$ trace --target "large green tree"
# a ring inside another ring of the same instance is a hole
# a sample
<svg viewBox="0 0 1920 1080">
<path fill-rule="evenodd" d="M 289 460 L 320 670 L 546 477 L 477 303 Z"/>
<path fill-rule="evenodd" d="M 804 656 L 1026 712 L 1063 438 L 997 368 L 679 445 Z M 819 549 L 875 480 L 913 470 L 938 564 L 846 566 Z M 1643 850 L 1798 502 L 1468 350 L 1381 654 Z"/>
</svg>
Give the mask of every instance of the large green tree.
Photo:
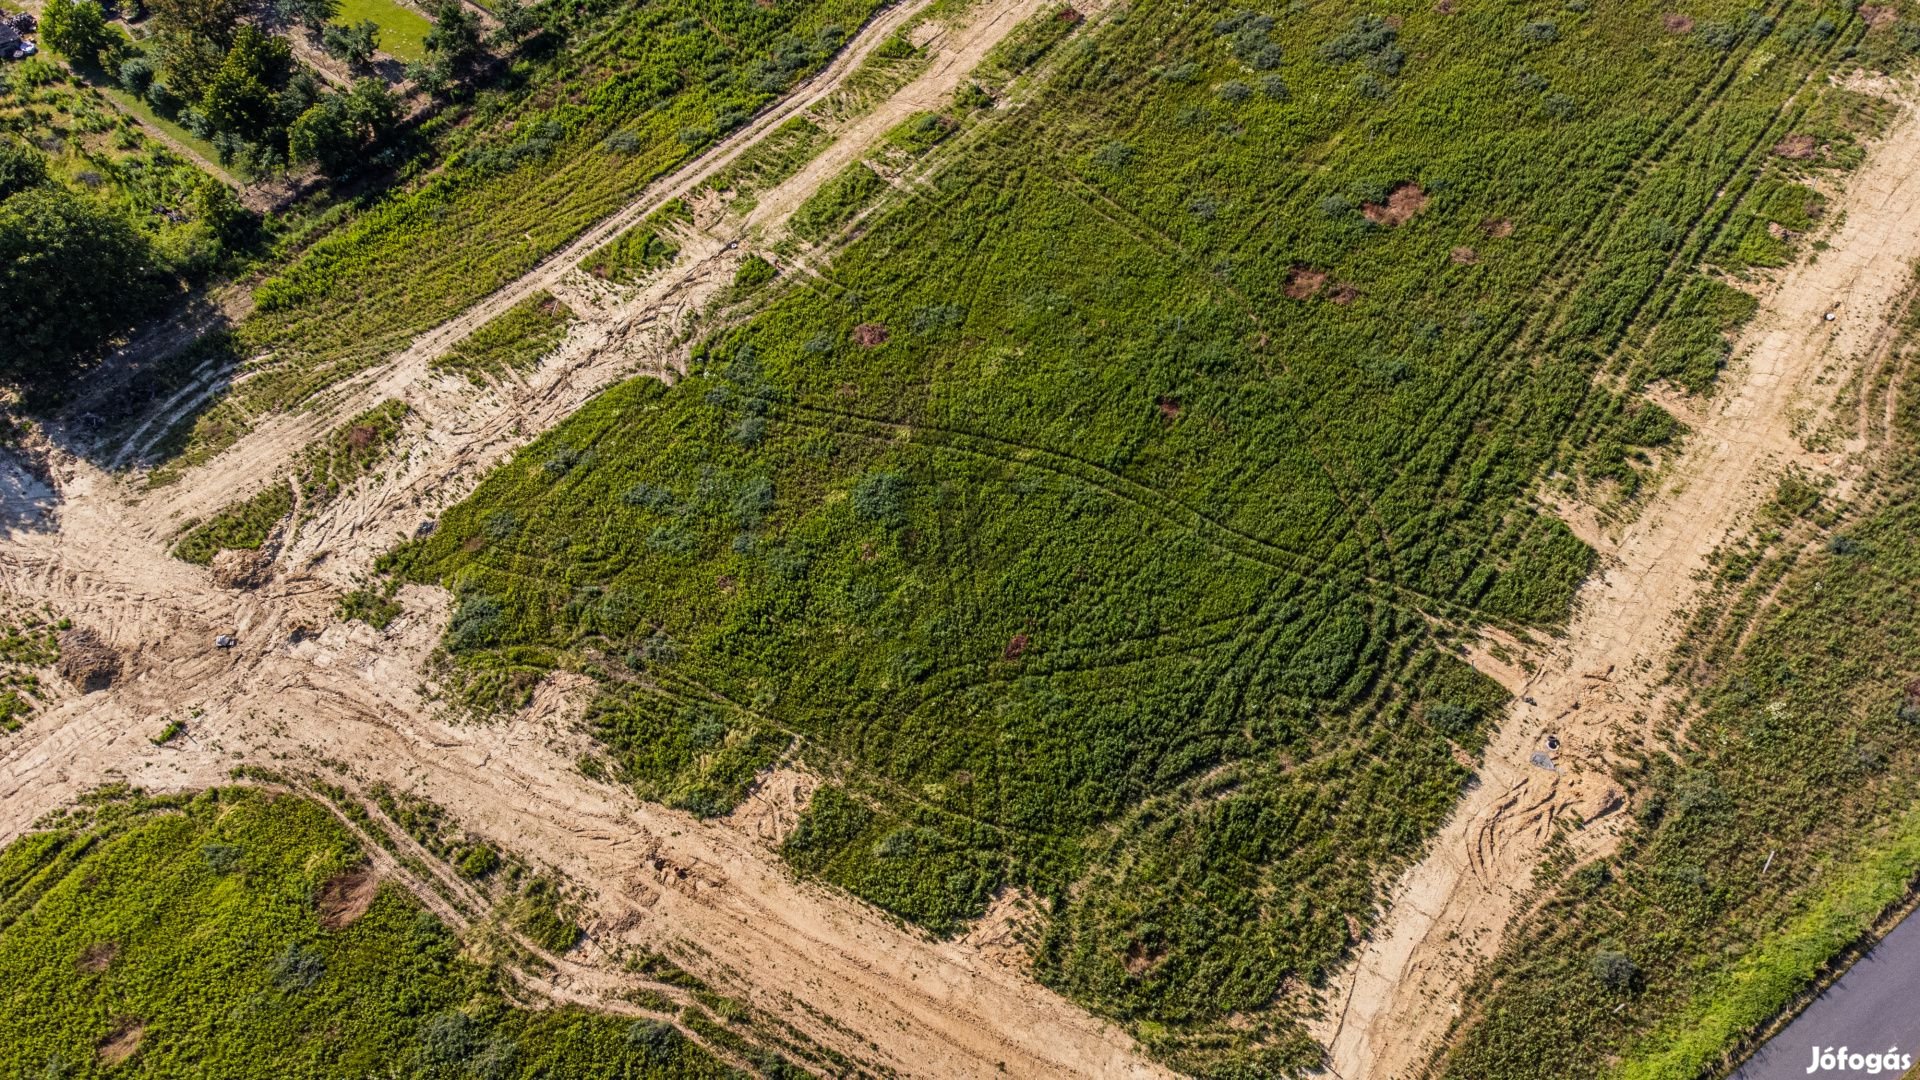
<svg viewBox="0 0 1920 1080">
<path fill-rule="evenodd" d="M 201 100 L 201 109 L 216 130 L 235 134 L 252 142 L 262 139 L 281 125 L 277 92 L 286 83 L 292 68 L 290 48 L 285 40 L 251 25 L 240 28 Z"/>
<path fill-rule="evenodd" d="M 89 65 L 98 63 L 102 52 L 112 44 L 116 35 L 108 25 L 104 10 L 95 0 L 47 0 L 42 15 L 39 29 L 46 44 L 76 62 Z"/>
<path fill-rule="evenodd" d="M 14 138 L 0 137 L 0 200 L 4 200 L 14 195 L 47 182 L 49 173 L 44 155 Z"/>
<path fill-rule="evenodd" d="M 0 378 L 18 384 L 45 382 L 68 375 L 111 338 L 130 327 L 165 291 L 165 277 L 156 270 L 149 242 L 124 219 L 96 203 L 59 188 L 43 185 L 24 190 L 0 203 Z"/>
<path fill-rule="evenodd" d="M 149 0 L 149 7 L 160 29 L 164 32 L 182 34 L 210 41 L 224 48 L 231 43 L 249 6 L 246 0 Z"/>
<path fill-rule="evenodd" d="M 482 23 L 479 16 L 457 0 L 440 0 L 429 9 L 434 23 L 425 38 L 425 44 L 430 54 L 450 71 L 459 72 L 473 65 L 482 54 Z"/>
</svg>

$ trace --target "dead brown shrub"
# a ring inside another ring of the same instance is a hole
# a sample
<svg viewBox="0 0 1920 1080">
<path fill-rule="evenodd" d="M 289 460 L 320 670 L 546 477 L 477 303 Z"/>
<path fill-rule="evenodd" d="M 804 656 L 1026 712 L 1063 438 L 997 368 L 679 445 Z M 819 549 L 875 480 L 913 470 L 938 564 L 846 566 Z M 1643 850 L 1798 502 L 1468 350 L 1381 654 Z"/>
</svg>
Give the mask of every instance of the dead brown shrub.
<svg viewBox="0 0 1920 1080">
<path fill-rule="evenodd" d="M 1368 203 L 1363 205 L 1362 211 L 1367 220 L 1377 225 L 1396 227 L 1407 222 L 1424 210 L 1430 201 L 1429 196 L 1417 185 L 1409 182 L 1397 185 L 1392 189 L 1384 203 Z"/>
</svg>

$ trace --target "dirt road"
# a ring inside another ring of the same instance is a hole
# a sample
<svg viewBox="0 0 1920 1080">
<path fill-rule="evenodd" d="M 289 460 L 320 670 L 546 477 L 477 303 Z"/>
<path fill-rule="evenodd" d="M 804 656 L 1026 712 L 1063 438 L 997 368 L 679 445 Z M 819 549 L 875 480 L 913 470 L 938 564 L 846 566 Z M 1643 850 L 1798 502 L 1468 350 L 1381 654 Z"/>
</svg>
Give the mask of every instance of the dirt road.
<svg viewBox="0 0 1920 1080">
<path fill-rule="evenodd" d="M 552 864 L 593 895 L 587 961 L 622 942 L 677 951 L 694 972 L 850 1058 L 913 1076 L 1162 1076 L 1121 1030 L 1095 1019 L 973 945 L 935 941 L 845 896 L 797 879 L 746 823 L 702 822 L 586 780 L 572 763 L 586 745 L 561 692 L 544 691 L 528 714 L 491 725 L 453 725 L 423 691 L 422 665 L 445 624 L 445 597 L 435 590 L 403 590 L 407 612 L 384 634 L 335 618 L 339 591 L 436 506 L 464 496 L 487 468 L 619 377 L 681 365 L 688 327 L 732 278 L 749 222 L 729 221 L 687 237 L 678 261 L 643 287 L 610 295 L 575 326 L 560 352 L 527 377 L 482 391 L 429 370 L 431 358 L 518 299 L 567 280 L 580 258 L 670 197 L 692 190 L 754 140 L 745 137 L 665 182 L 520 281 L 297 416 L 275 418 L 171 487 L 148 493 L 84 460 L 49 450 L 47 475 L 0 461 L 0 600 L 52 609 L 102 634 L 124 659 L 112 690 L 62 699 L 0 746 L 0 843 L 82 791 L 112 778 L 163 791 L 223 782 L 238 763 L 325 770 L 353 787 L 383 782 L 432 797 L 465 827 L 505 848 Z M 278 478 L 310 440 L 369 405 L 397 396 L 413 407 L 400 457 L 297 531 L 277 557 L 274 580 L 253 592 L 217 589 L 204 570 L 167 557 L 167 545 L 185 516 L 202 516 Z M 986 0 L 940 40 L 930 72 L 910 85 L 911 94 L 837 133 L 829 152 L 854 155 L 930 96 L 945 93 L 1038 0 Z M 753 126 L 760 135 L 822 95 L 920 6 L 912 3 L 876 19 L 829 72 Z M 818 178 L 804 172 L 771 193 L 778 206 L 795 207 Z M 187 735 L 159 748 L 148 742 L 169 717 L 186 721 Z M 778 228 L 785 212 L 757 208 L 753 228 Z M 231 651 L 210 647 L 222 632 L 240 639 Z"/>
<path fill-rule="evenodd" d="M 1920 117 L 1908 107 L 1835 202 L 1829 249 L 1786 273 L 1766 295 L 1712 401 L 1695 404 L 1698 420 L 1681 456 L 1637 519 L 1611 535 L 1588 520 L 1605 568 L 1583 587 L 1566 637 L 1550 646 L 1531 677 L 1513 667 L 1502 672 L 1517 700 L 1486 751 L 1477 787 L 1466 795 L 1423 859 L 1393 889 L 1386 919 L 1330 991 L 1327 1016 L 1315 1032 L 1329 1048 L 1335 1074 L 1347 1080 L 1417 1075 L 1461 1008 L 1460 992 L 1477 966 L 1495 952 L 1557 826 L 1592 822 L 1571 835 L 1576 849 L 1586 858 L 1609 849 L 1626 823 L 1607 773 L 1608 749 L 1620 735 L 1643 730 L 1668 707 L 1667 660 L 1712 551 L 1747 526 L 1788 465 L 1837 476 L 1847 464 L 1843 452 L 1811 453 L 1801 440 L 1819 426 L 1849 374 L 1886 347 L 1894 303 L 1908 287 L 1920 248 Z M 1544 752 L 1551 768 L 1532 762 Z"/>
</svg>

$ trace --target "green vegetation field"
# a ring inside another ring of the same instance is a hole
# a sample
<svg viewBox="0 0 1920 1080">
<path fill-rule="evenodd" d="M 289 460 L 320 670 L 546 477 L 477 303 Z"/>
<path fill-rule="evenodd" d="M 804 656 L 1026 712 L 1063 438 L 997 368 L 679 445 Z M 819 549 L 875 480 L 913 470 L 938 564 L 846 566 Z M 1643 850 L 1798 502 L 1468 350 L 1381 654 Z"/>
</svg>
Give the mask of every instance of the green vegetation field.
<svg viewBox="0 0 1920 1080">
<path fill-rule="evenodd" d="M 403 60 L 419 60 L 426 54 L 425 39 L 432 25 L 427 18 L 414 9 L 390 0 L 341 0 L 335 23 L 349 26 L 364 20 L 372 21 L 379 27 L 379 50 Z"/>
<path fill-rule="evenodd" d="M 687 380 L 620 386 L 526 450 L 388 567 L 457 594 L 447 649 L 475 702 L 511 705 L 541 669 L 575 666 L 605 680 L 593 722 L 624 775 L 645 795 L 706 815 L 736 803 L 755 770 L 790 752 L 830 778 L 784 850 L 794 865 L 939 932 L 954 932 L 1002 886 L 1032 889 L 1051 914 L 1036 957 L 1041 978 L 1131 1028 L 1175 1065 L 1207 1075 L 1278 1074 L 1316 1061 L 1287 994 L 1322 981 L 1373 919 L 1378 890 L 1451 808 L 1502 693 L 1455 657 L 1459 632 L 1484 622 L 1522 633 L 1558 626 L 1594 555 L 1531 498 L 1544 481 L 1602 500 L 1626 497 L 1681 425 L 1632 391 L 1657 378 L 1707 391 L 1751 302 L 1737 278 L 1779 261 L 1820 203 L 1804 180 L 1852 159 L 1873 110 L 1821 80 L 1834 64 L 1899 55 L 1907 36 L 1872 36 L 1845 7 L 1702 5 L 1676 23 L 1659 4 L 1274 7 L 1263 12 L 1142 0 L 1116 23 L 1092 28 L 1061 8 L 994 59 L 1005 69 L 1056 68 L 1031 105 L 988 121 L 908 199 L 889 195 L 824 279 L 798 280 L 748 324 L 705 343 Z"/>
<path fill-rule="evenodd" d="M 383 883 L 360 915 L 327 889 L 365 861 L 352 839 L 318 803 L 235 787 L 189 796 L 151 798 L 123 790 L 101 792 L 73 812 L 0 851 L 0 1074 L 19 1077 L 406 1076 L 429 1078 L 718 1078 L 735 1074 L 664 1023 L 612 1017 L 563 1008 L 530 1012 L 508 1003 L 490 969 L 463 952 L 460 940 L 402 889 Z"/>
</svg>

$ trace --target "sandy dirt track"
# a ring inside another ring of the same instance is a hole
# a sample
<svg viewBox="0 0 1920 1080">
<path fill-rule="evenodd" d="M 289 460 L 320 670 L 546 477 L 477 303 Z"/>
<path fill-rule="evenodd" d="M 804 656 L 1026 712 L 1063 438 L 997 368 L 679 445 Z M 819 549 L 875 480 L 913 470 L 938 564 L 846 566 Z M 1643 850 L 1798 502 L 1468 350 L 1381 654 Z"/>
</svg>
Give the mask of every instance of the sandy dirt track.
<svg viewBox="0 0 1920 1080">
<path fill-rule="evenodd" d="M 1846 215 L 1817 257 L 1790 270 L 1766 293 L 1713 400 L 1690 403 L 1692 434 L 1656 493 L 1632 523 L 1612 531 L 1570 506 L 1571 523 L 1602 553 L 1603 569 L 1583 586 L 1567 634 L 1537 655 L 1533 675 L 1478 654 L 1475 660 L 1517 695 L 1485 754 L 1477 786 L 1465 796 L 1428 851 L 1393 889 L 1386 918 L 1334 985 L 1317 1035 L 1329 1047 L 1334 1074 L 1346 1080 L 1418 1076 L 1461 1009 L 1460 993 L 1479 964 L 1495 953 L 1558 826 L 1587 824 L 1571 836 L 1582 859 L 1610 850 L 1627 823 L 1608 773 L 1610 747 L 1623 735 L 1643 732 L 1668 709 L 1667 660 L 1714 549 L 1743 531 L 1789 465 L 1838 477 L 1848 466 L 1845 453 L 1810 453 L 1802 439 L 1818 427 L 1850 374 L 1886 350 L 1896 303 L 1908 287 L 1920 248 L 1920 116 L 1909 106 L 1848 184 L 1829 214 Z M 1546 753 L 1550 769 L 1532 759 Z"/>
<path fill-rule="evenodd" d="M 447 618 L 438 590 L 404 589 L 405 614 L 384 635 L 335 618 L 337 597 L 393 540 L 468 491 L 487 468 L 620 377 L 670 373 L 684 363 L 686 329 L 731 280 L 750 228 L 775 228 L 829 172 L 805 171 L 770 193 L 748 221 L 728 220 L 687 236 L 677 263 L 638 289 L 595 292 L 560 352 L 527 377 L 483 390 L 430 372 L 429 362 L 475 327 L 537 289 L 589 290 L 576 261 L 669 198 L 692 190 L 782 120 L 826 95 L 876 45 L 924 6 L 923 0 L 881 14 L 829 70 L 721 150 L 653 188 L 540 268 L 300 415 L 272 418 L 215 461 L 152 493 L 83 459 L 49 449 L 40 465 L 0 460 L 0 597 L 13 605 L 45 605 L 104 636 L 124 659 L 112 690 L 62 699 L 0 746 L 0 843 L 82 791 L 113 778 L 164 791 L 224 782 L 239 763 L 337 773 L 353 787 L 383 782 L 433 798 L 468 830 L 557 868 L 592 894 L 589 941 L 572 959 L 588 966 L 615 944 L 684 945 L 688 968 L 851 1059 L 912 1076 L 1164 1076 L 1118 1028 L 1090 1016 L 975 944 L 935 941 L 841 894 L 796 879 L 767 843 L 782 809 L 705 823 L 586 780 L 572 763 L 588 742 L 571 721 L 579 702 L 548 688 L 526 714 L 492 725 L 453 725 L 422 691 L 422 667 Z M 284 541 L 271 582 L 251 592 L 218 589 L 205 571 L 166 555 L 179 524 L 281 479 L 304 445 L 363 408 L 396 396 L 413 408 L 400 458 Z M 946 94 L 1038 0 L 987 0 L 933 41 L 933 64 L 899 95 L 837 132 L 828 152 L 852 161 L 897 121 Z M 591 1000 L 614 974 L 560 968 L 552 997 Z M 147 741 L 169 716 L 187 721 L 187 735 L 161 748 Z M 210 647 L 221 632 L 240 638 L 231 651 Z"/>
</svg>

